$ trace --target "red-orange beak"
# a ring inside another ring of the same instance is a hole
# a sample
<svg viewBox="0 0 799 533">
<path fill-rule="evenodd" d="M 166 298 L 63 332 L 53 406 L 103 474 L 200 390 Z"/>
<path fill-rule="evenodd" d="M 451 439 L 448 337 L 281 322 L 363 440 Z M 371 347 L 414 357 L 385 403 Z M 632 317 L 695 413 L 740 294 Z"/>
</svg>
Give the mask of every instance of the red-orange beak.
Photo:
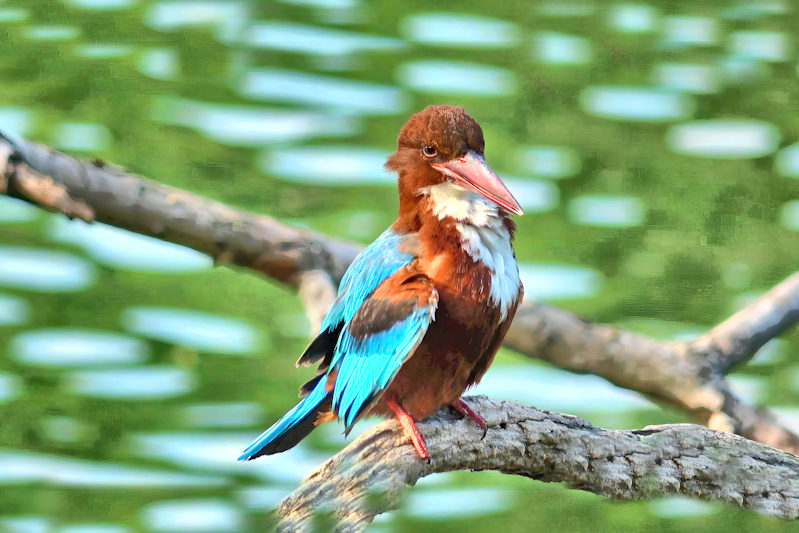
<svg viewBox="0 0 799 533">
<path fill-rule="evenodd" d="M 523 215 L 522 209 L 516 200 L 502 181 L 487 164 L 481 155 L 469 149 L 466 154 L 458 158 L 442 163 L 435 163 L 431 166 L 446 176 L 451 178 L 458 184 L 479 194 L 495 203 L 505 210 L 516 215 Z"/>
</svg>

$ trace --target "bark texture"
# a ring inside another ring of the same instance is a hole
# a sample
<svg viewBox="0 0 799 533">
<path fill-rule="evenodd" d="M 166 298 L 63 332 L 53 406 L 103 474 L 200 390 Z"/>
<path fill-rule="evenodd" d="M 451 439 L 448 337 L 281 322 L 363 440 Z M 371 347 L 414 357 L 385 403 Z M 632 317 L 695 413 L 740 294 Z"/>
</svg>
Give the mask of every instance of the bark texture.
<svg viewBox="0 0 799 533">
<path fill-rule="evenodd" d="M 395 421 L 385 422 L 368 431 L 313 472 L 278 506 L 278 531 L 308 531 L 313 512 L 332 509 L 340 532 L 361 532 L 376 515 L 398 507 L 402 492 L 426 475 L 457 470 L 492 470 L 549 482 L 563 482 L 575 488 L 620 500 L 640 500 L 676 494 L 726 503 L 786 519 L 799 518 L 799 458 L 741 437 L 691 424 L 652 426 L 639 430 L 604 430 L 576 417 L 544 411 L 516 403 L 471 396 L 467 401 L 485 418 L 489 426 L 485 438 L 474 422 L 443 410 L 419 424 L 432 456 L 431 463 L 420 460 Z"/>
</svg>

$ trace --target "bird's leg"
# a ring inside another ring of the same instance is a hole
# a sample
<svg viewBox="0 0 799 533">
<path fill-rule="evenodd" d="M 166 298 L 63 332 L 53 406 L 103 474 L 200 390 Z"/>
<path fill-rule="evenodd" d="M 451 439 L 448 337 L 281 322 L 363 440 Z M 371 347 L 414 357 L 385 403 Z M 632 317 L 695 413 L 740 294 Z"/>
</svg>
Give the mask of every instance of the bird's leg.
<svg viewBox="0 0 799 533">
<path fill-rule="evenodd" d="M 484 418 L 474 411 L 465 401 L 459 398 L 450 405 L 463 416 L 472 419 L 483 431 L 483 436 L 484 438 L 487 431 L 487 424 Z"/>
<path fill-rule="evenodd" d="M 386 397 L 385 402 L 394 413 L 405 434 L 410 440 L 420 458 L 429 461 L 430 457 L 423 436 L 415 424 L 413 419 L 404 408 L 392 399 Z"/>
</svg>

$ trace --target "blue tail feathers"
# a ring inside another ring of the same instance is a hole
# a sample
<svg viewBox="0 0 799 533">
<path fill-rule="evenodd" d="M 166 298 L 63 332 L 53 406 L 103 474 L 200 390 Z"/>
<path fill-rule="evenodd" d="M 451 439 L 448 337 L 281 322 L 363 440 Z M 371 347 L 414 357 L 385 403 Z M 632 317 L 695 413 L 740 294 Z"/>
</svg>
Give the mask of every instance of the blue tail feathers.
<svg viewBox="0 0 799 533">
<path fill-rule="evenodd" d="M 237 460 L 242 461 L 251 460 L 263 455 L 270 455 L 290 449 L 306 436 L 314 429 L 317 416 L 330 408 L 330 393 L 325 390 L 326 379 L 319 379 L 316 385 L 311 392 L 268 429 L 259 436 L 241 455 Z"/>
</svg>

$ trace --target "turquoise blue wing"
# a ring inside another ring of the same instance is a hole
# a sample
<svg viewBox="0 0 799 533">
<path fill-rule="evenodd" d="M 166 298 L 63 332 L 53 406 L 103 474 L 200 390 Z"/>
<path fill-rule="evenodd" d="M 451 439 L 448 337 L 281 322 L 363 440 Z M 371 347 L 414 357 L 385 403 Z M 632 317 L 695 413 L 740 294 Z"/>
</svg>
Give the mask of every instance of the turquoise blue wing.
<svg viewBox="0 0 799 533">
<path fill-rule="evenodd" d="M 324 319 L 322 326 L 322 331 L 332 331 L 343 322 L 349 322 L 354 316 L 363 301 L 385 280 L 414 259 L 414 255 L 400 251 L 401 244 L 409 237 L 389 229 L 384 232 L 371 244 L 359 254 L 347 270 L 342 279 L 339 289 L 337 299 Z"/>
<path fill-rule="evenodd" d="M 388 386 L 405 361 L 412 356 L 434 318 L 438 300 L 438 294 L 429 278 L 410 267 L 404 267 L 383 282 L 361 304 L 353 316 L 342 329 L 329 366 L 328 374 L 334 377 L 332 400 L 333 409 L 349 428 L 357 418 Z"/>
</svg>

